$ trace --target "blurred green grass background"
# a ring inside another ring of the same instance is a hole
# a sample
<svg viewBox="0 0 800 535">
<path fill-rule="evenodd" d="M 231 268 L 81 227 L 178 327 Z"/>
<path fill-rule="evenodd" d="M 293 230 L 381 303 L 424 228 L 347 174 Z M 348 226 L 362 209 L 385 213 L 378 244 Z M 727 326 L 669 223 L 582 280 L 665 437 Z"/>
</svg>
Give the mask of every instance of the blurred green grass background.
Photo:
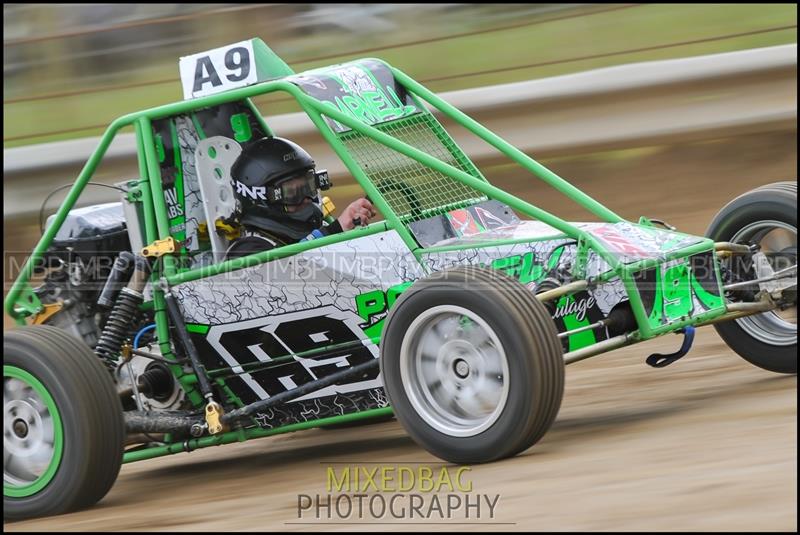
<svg viewBox="0 0 800 535">
<path fill-rule="evenodd" d="M 177 67 L 179 55 L 186 55 L 252 37 L 261 37 L 298 72 L 365 56 L 380 57 L 438 92 L 548 77 L 627 63 L 694 56 L 792 43 L 796 43 L 797 4 L 650 4 L 627 6 L 582 5 L 540 13 L 523 11 L 515 18 L 512 7 L 500 5 L 471 5 L 472 10 L 449 16 L 447 9 L 425 17 L 407 8 L 394 17 L 392 30 L 349 32 L 340 27 L 310 31 L 293 31 L 286 25 L 291 13 L 263 24 L 250 11 L 225 16 L 218 25 L 177 26 L 174 31 L 199 32 L 178 47 L 143 49 L 135 69 L 104 66 L 104 76 L 84 77 L 85 66 L 51 57 L 46 70 L 4 79 L 4 148 L 98 135 L 108 123 L 120 115 L 182 99 Z M 134 84 L 173 78 L 172 82 L 42 100 L 11 102 L 5 100 L 112 85 Z M 64 53 L 76 37 L 29 44 L 4 45 L 4 58 L 11 47 L 28 47 L 27 55 Z M 272 95 L 254 100 L 262 113 L 269 116 L 298 110 L 281 95 Z M 389 45 L 526 23 L 530 25 L 494 32 L 481 33 L 394 48 Z M 564 60 L 662 46 L 658 49 L 571 61 Z M 28 138 L 33 134 L 69 130 L 96 125 L 92 128 Z M 354 56 L 348 52 L 384 46 L 388 48 Z M 735 35 L 788 26 L 792 28 L 749 35 Z M 324 55 L 329 59 L 299 63 L 300 59 Z M 520 65 L 551 64 L 503 71 Z M 492 73 L 458 77 L 487 70 L 500 70 Z M 681 43 L 710 39 L 699 43 Z"/>
</svg>

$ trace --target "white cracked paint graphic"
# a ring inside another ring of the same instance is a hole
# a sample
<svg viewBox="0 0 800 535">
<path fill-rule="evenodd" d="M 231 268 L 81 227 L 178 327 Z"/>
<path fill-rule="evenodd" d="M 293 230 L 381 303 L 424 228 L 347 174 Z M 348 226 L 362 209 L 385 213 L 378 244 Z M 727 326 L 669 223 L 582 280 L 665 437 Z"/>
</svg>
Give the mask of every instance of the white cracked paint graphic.
<svg viewBox="0 0 800 535">
<path fill-rule="evenodd" d="M 355 298 L 359 294 L 377 289 L 385 289 L 403 282 L 420 278 L 425 273 L 408 248 L 394 230 L 331 245 L 260 265 L 177 285 L 173 290 L 184 311 L 186 322 L 214 325 L 244 321 L 276 314 L 284 314 L 332 305 L 341 310 L 356 312 Z"/>
</svg>

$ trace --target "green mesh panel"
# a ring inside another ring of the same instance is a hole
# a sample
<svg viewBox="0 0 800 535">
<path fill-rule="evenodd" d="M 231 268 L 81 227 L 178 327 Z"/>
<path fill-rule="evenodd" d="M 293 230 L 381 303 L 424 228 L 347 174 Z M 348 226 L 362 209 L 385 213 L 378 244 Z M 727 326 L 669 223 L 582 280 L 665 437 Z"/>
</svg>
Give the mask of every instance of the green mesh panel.
<svg viewBox="0 0 800 535">
<path fill-rule="evenodd" d="M 419 220 L 482 201 L 487 199 L 482 193 L 462 183 L 397 152 L 378 142 L 355 131 L 349 131 L 338 135 L 349 152 L 380 192 L 393 211 L 405 222 Z M 435 118 L 430 113 L 422 113 L 411 117 L 375 126 L 379 130 L 479 179 L 485 180 L 479 171 L 454 142 Z"/>
</svg>

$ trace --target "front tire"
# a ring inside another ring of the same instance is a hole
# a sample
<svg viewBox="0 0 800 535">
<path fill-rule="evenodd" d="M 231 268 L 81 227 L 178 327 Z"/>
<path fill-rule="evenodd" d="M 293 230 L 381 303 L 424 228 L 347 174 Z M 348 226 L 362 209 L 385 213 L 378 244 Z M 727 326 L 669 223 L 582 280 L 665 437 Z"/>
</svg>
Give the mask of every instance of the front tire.
<svg viewBox="0 0 800 535">
<path fill-rule="evenodd" d="M 88 346 L 81 341 L 55 327 L 40 325 L 17 329 L 4 334 L 4 518 L 9 520 L 60 514 L 92 505 L 101 499 L 113 485 L 121 467 L 125 434 L 122 407 L 109 373 Z"/>
<path fill-rule="evenodd" d="M 738 197 L 729 203 L 717 214 L 706 232 L 706 236 L 716 241 L 728 241 L 747 244 L 760 244 L 762 252 L 770 253 L 776 259 L 788 260 L 796 266 L 797 244 L 797 182 L 779 182 L 752 190 Z M 797 372 L 796 302 L 794 307 L 783 311 L 771 311 L 733 321 L 715 324 L 716 330 L 728 346 L 750 363 L 773 372 L 792 374 Z M 776 270 L 786 265 L 775 265 Z"/>
<path fill-rule="evenodd" d="M 564 368 L 562 348 L 553 322 L 546 309 L 528 289 L 512 278 L 491 269 L 468 266 L 447 270 L 418 281 L 400 296 L 388 315 L 381 340 L 381 369 L 386 391 L 397 418 L 416 442 L 439 458 L 456 463 L 483 463 L 512 456 L 530 447 L 542 437 L 552 424 L 560 408 L 564 386 Z"/>
</svg>

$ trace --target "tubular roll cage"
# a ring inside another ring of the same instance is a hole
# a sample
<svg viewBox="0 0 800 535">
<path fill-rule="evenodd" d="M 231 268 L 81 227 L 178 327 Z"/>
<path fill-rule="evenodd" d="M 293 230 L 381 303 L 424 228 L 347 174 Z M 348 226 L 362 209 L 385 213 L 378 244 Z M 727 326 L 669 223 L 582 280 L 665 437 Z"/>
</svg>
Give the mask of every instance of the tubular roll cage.
<svg viewBox="0 0 800 535">
<path fill-rule="evenodd" d="M 20 325 L 26 325 L 25 317 L 41 311 L 42 306 L 29 284 L 35 263 L 50 246 L 58 230 L 80 195 L 118 132 L 125 127 L 133 126 L 135 130 L 140 178 L 127 194 L 136 196 L 143 204 L 145 241 L 150 243 L 170 236 L 168 221 L 152 127 L 155 120 L 231 102 L 244 101 L 268 135 L 272 132 L 252 102 L 251 97 L 284 91 L 294 98 L 369 197 L 385 216 L 385 220 L 339 234 L 290 245 L 200 268 L 178 271 L 174 257 L 161 257 L 162 264 L 154 270 L 153 281 L 163 277 L 163 282 L 170 286 L 252 266 L 330 244 L 394 229 L 424 267 L 423 254 L 447 251 L 448 247 L 420 247 L 409 230 L 323 118 L 325 116 L 381 144 L 526 215 L 552 226 L 577 242 L 579 251 L 586 256 L 591 249 L 612 268 L 588 283 L 602 283 L 618 277 L 623 282 L 639 329 L 626 338 L 626 343 L 644 340 L 691 325 L 703 324 L 729 313 L 723 308 L 655 328 L 649 325 L 645 308 L 634 283 L 634 274 L 667 261 L 715 249 L 713 241 L 708 239 L 661 257 L 624 264 L 589 233 L 548 212 L 494 186 L 369 125 L 361 122 L 304 93 L 298 86 L 286 80 L 278 79 L 191 100 L 161 106 L 122 116 L 110 124 L 49 227 L 35 248 L 5 300 L 5 310 Z M 625 220 L 439 97 L 398 69 L 387 65 L 394 77 L 405 89 L 495 148 L 516 163 L 605 222 L 616 223 Z M 156 331 L 163 355 L 172 357 L 163 287 L 154 283 L 152 307 L 155 313 Z M 474 244 L 474 248 L 514 243 L 514 239 Z"/>
</svg>

